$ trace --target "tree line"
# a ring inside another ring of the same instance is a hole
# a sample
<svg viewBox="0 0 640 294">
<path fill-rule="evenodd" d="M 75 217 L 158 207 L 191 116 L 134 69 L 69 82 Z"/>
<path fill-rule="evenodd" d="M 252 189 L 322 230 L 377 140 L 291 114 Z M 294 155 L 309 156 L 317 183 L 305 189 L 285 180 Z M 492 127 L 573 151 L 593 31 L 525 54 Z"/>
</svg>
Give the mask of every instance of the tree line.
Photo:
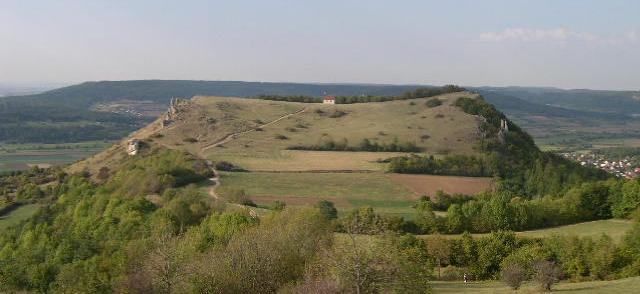
<svg viewBox="0 0 640 294">
<path fill-rule="evenodd" d="M 315 145 L 296 145 L 287 147 L 288 150 L 301 150 L 324 151 L 350 151 L 354 152 L 358 151 L 375 152 L 420 152 L 422 149 L 411 142 L 399 142 L 396 137 L 391 143 L 383 143 L 373 142 L 367 138 L 363 139 L 355 146 L 349 145 L 348 139 L 344 138 L 340 141 L 336 141 L 332 139 L 324 140 L 320 143 Z"/>
<path fill-rule="evenodd" d="M 431 97 L 449 93 L 452 93 L 465 91 L 465 89 L 459 86 L 453 85 L 447 85 L 440 87 L 425 87 L 405 92 L 399 95 L 380 96 L 368 95 L 335 96 L 335 104 L 348 104 L 361 103 L 382 102 L 400 100 L 404 100 Z M 278 101 L 309 103 L 322 103 L 322 97 L 318 97 L 303 95 L 288 95 L 266 94 L 255 96 L 253 98 L 258 99 Z"/>
</svg>

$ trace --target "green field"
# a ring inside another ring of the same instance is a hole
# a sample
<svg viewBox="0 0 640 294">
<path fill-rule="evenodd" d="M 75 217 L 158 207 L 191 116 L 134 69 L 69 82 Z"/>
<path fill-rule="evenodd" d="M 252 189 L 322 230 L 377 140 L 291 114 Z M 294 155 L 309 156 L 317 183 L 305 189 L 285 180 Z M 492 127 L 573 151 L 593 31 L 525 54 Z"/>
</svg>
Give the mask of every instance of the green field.
<svg viewBox="0 0 640 294">
<path fill-rule="evenodd" d="M 12 225 L 14 225 L 28 218 L 34 214 L 40 206 L 39 204 L 27 204 L 21 206 L 14 210 L 13 210 L 6 215 L 0 217 L 0 230 L 1 230 Z"/>
<path fill-rule="evenodd" d="M 516 232 L 516 235 L 523 237 L 537 238 L 544 237 L 548 237 L 553 235 L 564 236 L 592 237 L 596 238 L 603 234 L 606 234 L 615 240 L 619 240 L 623 237 L 625 233 L 633 227 L 634 222 L 630 220 L 612 219 L 580 223 L 557 227 L 528 231 Z M 450 238 L 456 238 L 462 235 L 441 235 Z M 471 234 L 475 237 L 481 237 L 489 234 Z M 433 235 L 423 235 L 423 237 L 427 238 Z"/>
<path fill-rule="evenodd" d="M 631 229 L 634 221 L 617 219 L 610 219 L 608 220 L 601 220 L 557 227 L 538 230 L 526 231 L 516 233 L 520 236 L 531 237 L 542 237 L 556 234 L 560 236 L 572 235 L 584 237 L 586 236 L 597 237 L 603 234 L 607 234 L 615 240 L 619 240 L 627 231 Z"/>
<path fill-rule="evenodd" d="M 345 209 L 361 206 L 371 206 L 380 212 L 404 214 L 413 212 L 411 206 L 414 202 L 415 194 L 403 186 L 394 182 L 383 173 L 298 173 L 284 172 L 280 173 L 260 172 L 232 173 L 224 172 L 220 174 L 222 184 L 217 191 L 223 196 L 235 189 L 242 189 L 258 203 L 269 203 L 275 200 L 281 200 L 290 205 L 297 205 L 312 204 L 322 199 L 330 200 L 335 203 L 338 208 Z"/>
<path fill-rule="evenodd" d="M 95 142 L 90 142 L 61 144 L 4 144 L 0 145 L 0 171 L 22 170 L 35 166 L 46 167 L 71 163 L 86 158 L 103 150 L 111 144 L 110 142 Z"/>
<path fill-rule="evenodd" d="M 621 294 L 627 294 L 638 293 L 640 286 L 640 277 L 633 277 L 624 279 L 608 281 L 578 282 L 580 283 L 562 282 L 553 287 L 553 292 L 569 293 L 604 294 L 612 293 Z M 507 287 L 501 282 L 497 281 L 485 282 L 472 282 L 466 284 L 462 282 L 453 282 L 433 281 L 432 288 L 434 293 L 545 293 L 538 290 L 537 285 L 533 283 L 526 283 L 519 291 L 514 291 Z"/>
</svg>

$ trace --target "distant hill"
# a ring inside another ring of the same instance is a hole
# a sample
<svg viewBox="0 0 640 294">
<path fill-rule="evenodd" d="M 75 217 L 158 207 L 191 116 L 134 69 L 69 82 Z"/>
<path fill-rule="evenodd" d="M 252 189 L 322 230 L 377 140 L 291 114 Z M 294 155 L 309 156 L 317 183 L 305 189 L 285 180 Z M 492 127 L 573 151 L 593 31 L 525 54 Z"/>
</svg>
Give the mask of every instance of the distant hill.
<svg viewBox="0 0 640 294">
<path fill-rule="evenodd" d="M 554 88 L 509 87 L 498 88 L 486 87 L 476 89 L 484 93 L 496 92 L 504 95 L 516 97 L 532 103 L 581 111 L 631 115 L 640 114 L 640 91 L 620 91 L 598 90 L 578 89 L 566 90 Z"/>
<path fill-rule="evenodd" d="M 337 95 L 358 95 L 362 94 L 381 95 L 397 94 L 418 87 L 413 86 L 339 84 L 313 84 L 211 81 L 141 80 L 143 81 L 114 81 L 88 82 L 77 85 L 65 87 L 33 95 L 6 97 L 0 98 L 0 142 L 30 142 L 53 143 L 106 139 L 111 140 L 118 139 L 152 121 L 168 104 L 172 97 L 189 98 L 198 95 L 208 95 L 246 97 L 262 94 L 294 94 L 320 96 L 326 93 Z"/>
<path fill-rule="evenodd" d="M 94 140 L 113 140 L 121 138 L 152 121 L 165 109 L 172 97 L 217 96 L 249 97 L 265 94 L 321 96 L 325 94 L 350 96 L 359 95 L 372 95 L 376 96 L 395 95 L 421 87 L 417 85 L 334 84 L 274 83 L 230 81 L 146 80 L 134 81 L 111 81 L 89 82 L 57 89 L 33 95 L 6 97 L 0 97 L 0 142 L 36 142 L 55 143 Z M 561 137 L 572 133 L 602 135 L 602 130 L 622 136 L 635 136 L 639 125 L 634 115 L 640 112 L 640 92 L 618 91 L 564 90 L 550 88 L 492 87 L 469 88 L 483 95 L 487 101 L 493 104 L 537 138 L 553 136 Z M 549 130 L 553 130 L 555 134 L 549 134 Z"/>
</svg>

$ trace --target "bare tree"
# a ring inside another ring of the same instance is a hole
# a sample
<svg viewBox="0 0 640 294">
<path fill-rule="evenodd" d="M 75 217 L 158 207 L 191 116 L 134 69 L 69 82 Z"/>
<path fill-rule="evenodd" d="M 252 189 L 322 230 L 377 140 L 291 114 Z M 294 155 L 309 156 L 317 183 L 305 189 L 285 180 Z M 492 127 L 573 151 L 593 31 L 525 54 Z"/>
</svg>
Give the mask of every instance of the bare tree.
<svg viewBox="0 0 640 294">
<path fill-rule="evenodd" d="M 518 290 L 523 282 L 526 280 L 526 273 L 522 266 L 515 264 L 510 264 L 506 266 L 502 269 L 502 278 L 503 282 L 515 290 Z"/>
<path fill-rule="evenodd" d="M 536 279 L 539 283 L 542 290 L 547 291 L 551 291 L 551 287 L 560 280 L 562 273 L 561 269 L 554 261 L 541 260 L 534 263 L 534 268 L 536 272 Z"/>
<path fill-rule="evenodd" d="M 438 268 L 438 278 L 442 277 L 441 276 L 441 268 L 443 264 L 448 263 L 451 253 L 451 247 L 446 239 L 440 235 L 437 234 L 430 238 L 427 242 L 430 253 L 434 256 L 436 260 L 436 264 Z"/>
<path fill-rule="evenodd" d="M 143 265 L 150 278 L 156 293 L 173 293 L 177 289 L 181 287 L 181 283 L 186 275 L 186 272 L 181 264 L 180 252 L 177 247 L 177 242 L 176 238 L 169 234 L 164 234 L 156 238 L 155 243 L 155 247 L 149 254 Z"/>
</svg>

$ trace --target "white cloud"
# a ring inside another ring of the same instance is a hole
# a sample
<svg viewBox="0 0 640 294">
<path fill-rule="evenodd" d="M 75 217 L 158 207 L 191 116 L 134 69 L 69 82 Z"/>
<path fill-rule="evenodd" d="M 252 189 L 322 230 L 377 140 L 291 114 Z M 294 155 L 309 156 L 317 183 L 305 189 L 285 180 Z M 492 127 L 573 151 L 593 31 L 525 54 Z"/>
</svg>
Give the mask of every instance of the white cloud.
<svg viewBox="0 0 640 294">
<path fill-rule="evenodd" d="M 508 28 L 497 32 L 487 32 L 480 34 L 480 39 L 484 41 L 489 41 L 496 42 L 512 40 L 529 42 L 542 41 L 558 41 L 573 40 L 594 41 L 598 39 L 598 36 L 588 33 L 571 31 L 564 28 L 540 29 L 514 28 Z"/>
</svg>

